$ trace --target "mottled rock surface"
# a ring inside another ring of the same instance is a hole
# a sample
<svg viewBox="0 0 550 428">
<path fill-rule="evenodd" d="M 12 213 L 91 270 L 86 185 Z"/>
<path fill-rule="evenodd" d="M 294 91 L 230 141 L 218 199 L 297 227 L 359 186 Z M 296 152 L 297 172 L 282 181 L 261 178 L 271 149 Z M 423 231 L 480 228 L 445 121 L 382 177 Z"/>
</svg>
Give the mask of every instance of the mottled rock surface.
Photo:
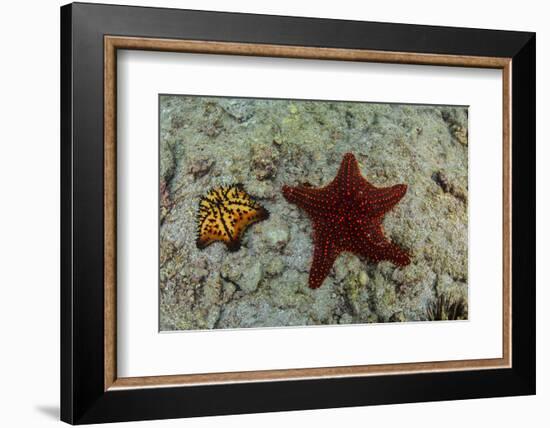
<svg viewBox="0 0 550 428">
<path fill-rule="evenodd" d="M 467 317 L 468 279 L 467 237 L 468 201 L 468 116 L 464 107 L 214 98 L 175 96 L 162 96 L 160 106 L 160 330 L 174 330 L 417 321 Z M 307 285 L 312 253 L 311 224 L 306 215 L 283 198 L 280 189 L 283 184 L 323 186 L 333 179 L 344 153 L 350 151 L 358 158 L 363 175 L 374 185 L 385 187 L 400 183 L 408 184 L 408 193 L 384 219 L 386 236 L 411 253 L 412 263 L 404 268 L 397 268 L 388 262 L 373 264 L 347 252 L 339 256 L 330 274 L 318 290 L 310 290 Z M 244 236 L 241 249 L 231 254 L 222 243 L 215 243 L 201 251 L 195 246 L 198 199 L 211 187 L 240 182 L 270 213 L 269 219 L 251 226 Z"/>
</svg>

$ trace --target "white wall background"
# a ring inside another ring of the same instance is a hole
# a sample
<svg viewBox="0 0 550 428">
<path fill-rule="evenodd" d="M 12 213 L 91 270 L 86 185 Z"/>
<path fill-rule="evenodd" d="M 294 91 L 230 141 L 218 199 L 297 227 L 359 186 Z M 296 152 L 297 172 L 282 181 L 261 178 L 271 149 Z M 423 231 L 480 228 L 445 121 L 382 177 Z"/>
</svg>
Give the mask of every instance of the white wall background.
<svg viewBox="0 0 550 428">
<path fill-rule="evenodd" d="M 58 425 L 59 386 L 59 65 L 59 0 L 29 0 L 22 2 L 11 1 L 2 4 L 0 15 L 1 48 L 0 85 L 0 186 L 3 203 L 0 212 L 0 422 L 5 427 L 41 427 Z M 138 423 L 142 426 L 175 427 L 208 427 L 353 426 L 385 427 L 403 425 L 426 428 L 444 426 L 448 428 L 490 425 L 502 427 L 545 426 L 550 419 L 546 408 L 550 403 L 550 369 L 548 365 L 550 336 L 549 319 L 544 303 L 550 298 L 548 269 L 550 229 L 548 223 L 550 208 L 545 183 L 550 182 L 548 131 L 544 126 L 549 115 L 549 68 L 550 34 L 544 2 L 533 0 L 513 1 L 492 1 L 464 0 L 457 2 L 396 0 L 383 2 L 363 2 L 352 0 L 299 2 L 295 0 L 248 1 L 244 0 L 153 0 L 139 1 L 119 1 L 128 4 L 304 16 L 537 31 L 537 119 L 538 183 L 537 195 L 538 251 L 537 328 L 538 396 L 309 411 L 148 422 Z"/>
</svg>

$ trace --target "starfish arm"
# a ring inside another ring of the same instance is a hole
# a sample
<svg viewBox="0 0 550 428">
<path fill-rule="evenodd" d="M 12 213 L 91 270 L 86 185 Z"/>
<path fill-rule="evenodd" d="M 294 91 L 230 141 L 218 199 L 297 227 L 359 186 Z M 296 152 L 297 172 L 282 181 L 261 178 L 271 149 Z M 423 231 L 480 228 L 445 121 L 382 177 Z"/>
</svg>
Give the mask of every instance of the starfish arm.
<svg viewBox="0 0 550 428">
<path fill-rule="evenodd" d="M 387 240 L 384 236 L 380 227 L 371 227 L 361 232 L 361 244 L 359 250 L 360 254 L 373 262 L 377 262 L 387 260 L 398 266 L 407 266 L 411 261 L 408 253 L 397 245 Z"/>
<path fill-rule="evenodd" d="M 324 189 L 318 189 L 301 186 L 295 187 L 285 186 L 281 187 L 283 195 L 287 201 L 298 206 L 310 214 L 321 212 L 327 209 L 327 195 Z"/>
<path fill-rule="evenodd" d="M 407 185 L 401 184 L 386 188 L 378 188 L 372 187 L 362 201 L 361 206 L 372 216 L 376 216 L 381 215 L 391 210 L 403 197 L 407 190 Z"/>
<path fill-rule="evenodd" d="M 309 287 L 313 289 L 319 288 L 330 272 L 338 254 L 337 248 L 336 250 L 329 235 L 325 233 L 317 233 L 321 231 L 316 230 L 314 236 L 315 245 L 312 263 L 310 270 L 309 281 Z"/>
<path fill-rule="evenodd" d="M 332 185 L 336 184 L 340 192 L 345 194 L 343 196 L 349 197 L 355 194 L 359 189 L 361 187 L 365 185 L 365 181 L 361 175 L 358 163 L 355 157 L 352 153 L 346 153 L 343 158 L 335 180 L 330 184 Z"/>
</svg>

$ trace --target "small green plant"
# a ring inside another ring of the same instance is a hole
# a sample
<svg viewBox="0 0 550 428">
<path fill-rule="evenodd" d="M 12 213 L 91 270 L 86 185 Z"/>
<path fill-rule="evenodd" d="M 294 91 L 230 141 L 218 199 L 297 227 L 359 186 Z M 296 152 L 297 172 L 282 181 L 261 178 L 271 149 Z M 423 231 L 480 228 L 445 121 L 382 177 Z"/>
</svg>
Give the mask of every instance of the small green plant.
<svg viewBox="0 0 550 428">
<path fill-rule="evenodd" d="M 428 307 L 426 313 L 426 318 L 428 321 L 451 320 L 464 320 L 468 318 L 467 304 L 463 298 L 452 298 L 444 294 L 440 294 Z"/>
</svg>

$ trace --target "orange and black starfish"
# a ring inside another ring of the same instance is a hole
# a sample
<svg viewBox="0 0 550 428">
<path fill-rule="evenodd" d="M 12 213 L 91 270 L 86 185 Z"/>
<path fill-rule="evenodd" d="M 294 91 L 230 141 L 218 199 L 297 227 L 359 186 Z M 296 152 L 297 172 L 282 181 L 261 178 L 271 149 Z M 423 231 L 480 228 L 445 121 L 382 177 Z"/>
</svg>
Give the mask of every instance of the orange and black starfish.
<svg viewBox="0 0 550 428">
<path fill-rule="evenodd" d="M 211 189 L 208 193 L 201 198 L 199 204 L 197 237 L 196 244 L 199 249 L 203 249 L 215 241 L 224 242 L 230 251 L 236 251 L 240 248 L 242 235 L 250 225 L 268 218 L 270 213 L 252 198 L 244 189 L 241 184 L 229 186 L 223 186 Z"/>
<path fill-rule="evenodd" d="M 309 288 L 318 288 L 323 282 L 330 271 L 335 260 L 341 252 L 351 252 L 364 257 L 373 262 L 388 260 L 399 266 L 404 266 L 410 263 L 410 258 L 407 252 L 388 240 L 384 235 L 382 224 L 384 215 L 396 205 L 406 192 L 408 186 L 401 184 L 386 188 L 377 188 L 361 176 L 358 164 L 353 154 L 347 153 L 344 157 L 337 175 L 331 183 L 321 188 L 283 186 L 282 190 L 285 198 L 307 212 L 313 224 L 314 253 L 309 279 Z"/>
</svg>

